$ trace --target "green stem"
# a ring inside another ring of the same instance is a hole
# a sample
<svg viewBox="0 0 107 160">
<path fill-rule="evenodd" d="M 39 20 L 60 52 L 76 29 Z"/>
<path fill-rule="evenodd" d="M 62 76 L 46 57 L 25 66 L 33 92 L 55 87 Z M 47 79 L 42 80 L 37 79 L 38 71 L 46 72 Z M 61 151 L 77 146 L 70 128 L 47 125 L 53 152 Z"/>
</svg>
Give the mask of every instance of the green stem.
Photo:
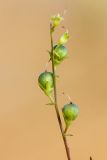
<svg viewBox="0 0 107 160">
<path fill-rule="evenodd" d="M 58 122 L 59 124 L 60 129 L 64 144 L 66 152 L 67 158 L 69 160 L 71 160 L 69 148 L 68 146 L 66 137 L 63 130 L 63 127 L 59 112 L 57 101 L 57 96 L 56 81 L 56 76 L 54 62 L 53 47 L 53 37 L 52 36 L 53 32 L 51 24 L 50 26 L 50 31 L 51 45 L 51 54 L 52 68 L 53 75 L 54 89 L 54 95 L 55 103 L 54 101 L 55 109 L 56 113 Z"/>
<path fill-rule="evenodd" d="M 54 104 L 54 101 L 51 95 L 47 96 L 49 97 L 51 103 Z"/>
<path fill-rule="evenodd" d="M 69 126 L 67 124 L 64 131 L 64 133 L 65 135 L 67 131 Z"/>
</svg>

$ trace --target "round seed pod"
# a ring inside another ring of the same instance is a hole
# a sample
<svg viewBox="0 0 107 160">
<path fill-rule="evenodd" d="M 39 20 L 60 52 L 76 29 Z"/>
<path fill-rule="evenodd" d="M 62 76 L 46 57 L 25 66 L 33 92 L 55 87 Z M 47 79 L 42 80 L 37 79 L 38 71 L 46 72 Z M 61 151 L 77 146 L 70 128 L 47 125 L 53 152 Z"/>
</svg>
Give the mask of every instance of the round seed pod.
<svg viewBox="0 0 107 160">
<path fill-rule="evenodd" d="M 72 103 L 71 103 L 64 105 L 64 107 L 62 109 L 64 119 L 66 124 L 69 125 L 70 125 L 70 123 L 76 119 L 78 115 L 79 111 L 79 109 L 77 105 Z"/>
<path fill-rule="evenodd" d="M 53 84 L 53 74 L 50 72 L 44 71 L 46 72 L 41 73 L 38 79 L 38 81 L 40 88 L 44 91 L 46 95 L 50 95 L 53 90 L 54 85 Z"/>
<path fill-rule="evenodd" d="M 62 45 L 55 45 L 54 48 L 53 53 L 54 51 L 54 64 L 57 65 L 61 63 L 66 57 L 67 59 L 68 53 L 68 51 L 66 47 Z"/>
</svg>

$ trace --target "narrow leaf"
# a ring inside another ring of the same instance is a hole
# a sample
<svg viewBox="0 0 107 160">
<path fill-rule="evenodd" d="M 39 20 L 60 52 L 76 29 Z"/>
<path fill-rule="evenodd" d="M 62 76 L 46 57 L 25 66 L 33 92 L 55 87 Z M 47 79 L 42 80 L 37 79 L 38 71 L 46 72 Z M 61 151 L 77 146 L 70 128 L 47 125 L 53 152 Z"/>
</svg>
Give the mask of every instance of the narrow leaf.
<svg viewBox="0 0 107 160">
<path fill-rule="evenodd" d="M 45 105 L 54 105 L 54 103 L 48 103 Z"/>
</svg>

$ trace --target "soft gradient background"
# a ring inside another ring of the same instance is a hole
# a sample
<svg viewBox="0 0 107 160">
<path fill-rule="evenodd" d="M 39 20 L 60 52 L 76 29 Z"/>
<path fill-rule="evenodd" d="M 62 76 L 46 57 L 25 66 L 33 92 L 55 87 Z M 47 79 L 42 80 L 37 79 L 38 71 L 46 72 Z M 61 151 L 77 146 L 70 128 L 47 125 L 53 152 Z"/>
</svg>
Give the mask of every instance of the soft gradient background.
<svg viewBox="0 0 107 160">
<path fill-rule="evenodd" d="M 63 13 L 64 9 L 67 9 L 67 13 L 65 16 L 65 20 L 64 24 L 69 30 L 71 37 L 67 46 L 69 50 L 69 59 L 67 60 L 59 67 L 57 72 L 60 76 L 60 80 L 58 80 L 58 90 L 59 106 L 60 108 L 69 101 L 61 94 L 62 90 L 69 94 L 74 102 L 78 104 L 80 108 L 80 114 L 78 118 L 70 128 L 69 133 L 73 133 L 74 137 L 68 137 L 68 140 L 72 156 L 72 160 L 89 160 L 89 156 L 92 155 L 93 160 L 107 160 L 107 101 L 106 103 L 107 95 L 107 0 L 77 0 L 73 1 L 69 0 L 24 0 L 1 0 L 0 3 L 0 160 L 66 160 L 66 156 L 62 139 L 56 117 L 55 112 L 53 107 L 44 106 L 48 101 L 48 99 L 39 88 L 37 82 L 38 75 L 44 70 L 46 62 L 48 61 L 48 53 L 45 51 L 50 48 L 49 29 L 49 20 L 52 14 Z M 57 29 L 55 36 L 55 40 L 65 31 L 61 28 L 59 32 Z"/>
</svg>

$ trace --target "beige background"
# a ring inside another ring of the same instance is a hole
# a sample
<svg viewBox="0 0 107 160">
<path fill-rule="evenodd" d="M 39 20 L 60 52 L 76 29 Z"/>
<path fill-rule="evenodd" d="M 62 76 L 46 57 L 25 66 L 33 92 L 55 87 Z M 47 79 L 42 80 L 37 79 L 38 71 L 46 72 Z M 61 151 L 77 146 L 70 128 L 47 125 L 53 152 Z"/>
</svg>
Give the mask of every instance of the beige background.
<svg viewBox="0 0 107 160">
<path fill-rule="evenodd" d="M 64 24 L 69 30 L 71 37 L 67 45 L 69 50 L 69 59 L 67 60 L 59 67 L 57 72 L 60 76 L 60 80 L 58 80 L 58 95 L 60 108 L 69 101 L 61 94 L 62 90 L 69 94 L 74 102 L 78 104 L 80 108 L 80 115 L 68 132 L 74 134 L 74 137 L 69 137 L 68 140 L 72 156 L 72 160 L 89 160 L 89 156 L 92 155 L 94 160 L 107 160 L 107 101 L 106 103 L 107 95 L 107 37 L 107 0 L 77 0 L 73 1 L 69 0 L 25 0 L 1 0 L 0 3 L 0 160 L 66 160 L 66 156 L 55 113 L 54 108 L 45 106 L 48 100 L 39 88 L 37 82 L 38 75 L 44 70 L 46 62 L 48 61 L 48 53 L 45 51 L 50 48 L 49 29 L 49 20 L 52 14 L 63 13 L 64 8 L 68 11 L 66 15 Z M 55 40 L 64 32 L 61 28 L 59 32 L 57 29 L 55 36 Z"/>
</svg>

